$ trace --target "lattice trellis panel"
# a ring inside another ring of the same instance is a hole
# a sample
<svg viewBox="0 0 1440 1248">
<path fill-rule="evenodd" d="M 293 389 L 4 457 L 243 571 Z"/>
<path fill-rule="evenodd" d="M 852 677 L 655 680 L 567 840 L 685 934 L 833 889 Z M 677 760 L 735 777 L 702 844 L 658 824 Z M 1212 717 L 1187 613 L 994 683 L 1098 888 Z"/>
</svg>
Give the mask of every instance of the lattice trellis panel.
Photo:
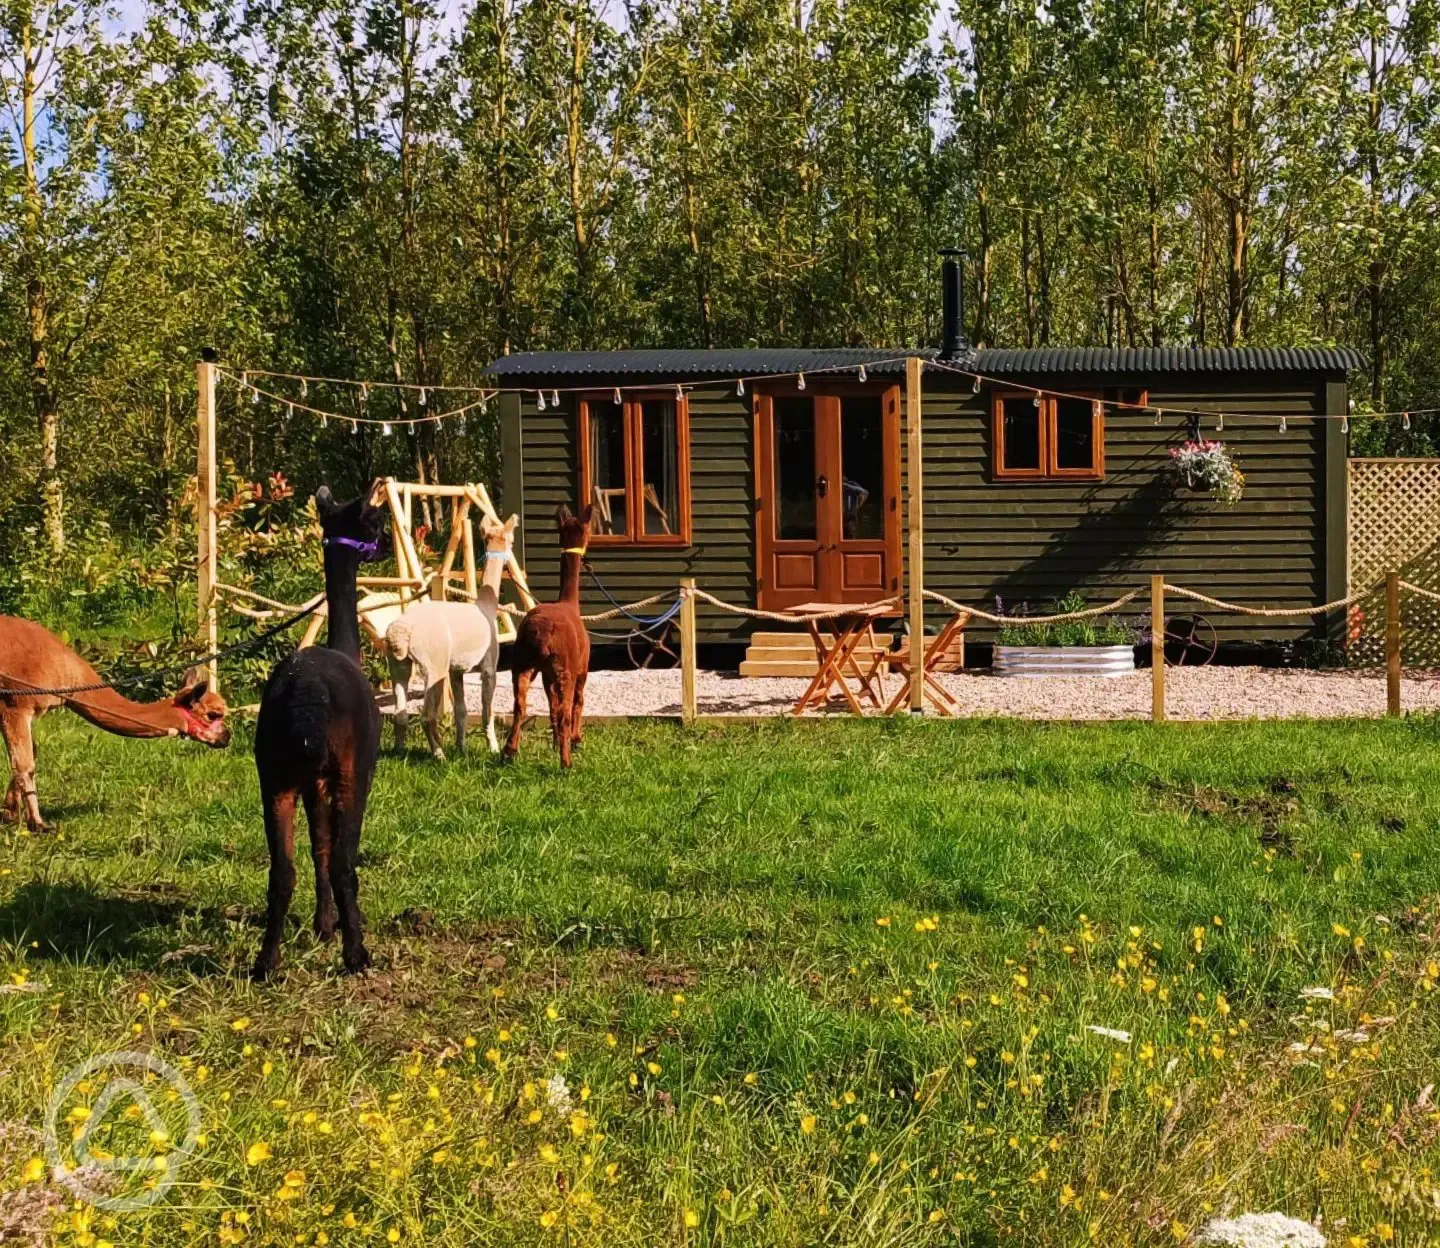
<svg viewBox="0 0 1440 1248">
<path fill-rule="evenodd" d="M 1348 532 L 1349 593 L 1373 586 L 1389 572 L 1397 569 L 1405 580 L 1440 591 L 1440 459 L 1351 459 L 1349 463 Z M 1440 666 L 1440 603 L 1402 592 L 1403 653 L 1406 666 Z M 1350 662 L 1361 664 L 1383 663 L 1385 612 L 1383 586 L 1352 607 L 1348 633 Z"/>
</svg>

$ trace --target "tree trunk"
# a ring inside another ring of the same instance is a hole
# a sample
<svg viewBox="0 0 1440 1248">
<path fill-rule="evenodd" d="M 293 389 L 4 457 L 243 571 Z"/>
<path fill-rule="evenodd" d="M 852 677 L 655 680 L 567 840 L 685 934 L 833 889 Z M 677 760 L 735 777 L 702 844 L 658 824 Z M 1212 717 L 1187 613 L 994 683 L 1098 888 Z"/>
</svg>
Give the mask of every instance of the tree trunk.
<svg viewBox="0 0 1440 1248">
<path fill-rule="evenodd" d="M 977 211 L 980 240 L 980 252 L 977 273 L 977 302 L 974 341 L 976 347 L 986 347 L 989 341 L 992 288 L 993 239 L 991 234 L 987 186 L 982 182 L 977 191 Z"/>
<path fill-rule="evenodd" d="M 60 418 L 58 401 L 48 374 L 49 303 L 42 267 L 44 203 L 40 185 L 36 144 L 36 120 L 38 52 L 33 43 L 33 28 L 28 12 L 22 17 L 22 149 L 24 169 L 24 220 L 22 228 L 21 263 L 26 286 L 27 318 L 31 398 L 39 432 L 40 454 L 38 479 L 45 541 L 51 558 L 58 558 L 65 550 L 64 493 L 58 469 Z"/>
</svg>

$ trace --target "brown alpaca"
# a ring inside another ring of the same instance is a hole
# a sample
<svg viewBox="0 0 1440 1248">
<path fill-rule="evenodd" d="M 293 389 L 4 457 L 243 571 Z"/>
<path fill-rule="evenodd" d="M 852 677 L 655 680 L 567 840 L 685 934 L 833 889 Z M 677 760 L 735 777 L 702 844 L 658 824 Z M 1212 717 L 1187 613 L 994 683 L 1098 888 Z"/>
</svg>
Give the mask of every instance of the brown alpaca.
<svg viewBox="0 0 1440 1248">
<path fill-rule="evenodd" d="M 185 686 L 171 700 L 153 703 L 135 703 L 109 688 L 68 695 L 0 693 L 0 732 L 7 746 L 11 773 L 0 822 L 17 822 L 23 816 L 28 827 L 37 832 L 47 828 L 41 817 L 35 785 L 34 719 L 55 707 L 66 706 L 99 728 L 121 736 L 147 738 L 184 735 L 213 747 L 224 747 L 231 736 L 225 722 L 226 702 L 210 689 L 198 668 L 186 673 Z M 0 615 L 0 688 L 68 688 L 99 683 L 102 679 L 91 666 L 44 627 L 21 618 Z"/>
<path fill-rule="evenodd" d="M 529 689 L 536 672 L 540 671 L 549 704 L 553 741 L 564 767 L 570 767 L 572 747 L 581 743 L 583 732 L 583 709 L 590 650 L 589 637 L 580 616 L 580 570 L 588 541 L 593 508 L 587 505 L 577 519 L 563 504 L 556 514 L 562 549 L 559 601 L 537 605 L 522 619 L 512 651 L 514 708 L 510 732 L 503 755 L 506 761 L 514 759 L 519 747 Z"/>
</svg>

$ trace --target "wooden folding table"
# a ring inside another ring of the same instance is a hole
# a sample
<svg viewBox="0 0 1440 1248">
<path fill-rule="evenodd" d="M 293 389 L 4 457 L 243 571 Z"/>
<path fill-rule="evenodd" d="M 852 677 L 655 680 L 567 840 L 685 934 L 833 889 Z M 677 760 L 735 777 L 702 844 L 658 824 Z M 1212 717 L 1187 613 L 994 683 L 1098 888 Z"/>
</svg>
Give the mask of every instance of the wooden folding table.
<svg viewBox="0 0 1440 1248">
<path fill-rule="evenodd" d="M 878 711 L 883 706 L 881 694 L 876 691 L 876 666 L 872 664 L 869 672 L 863 671 L 855 657 L 856 651 L 867 638 L 873 645 L 875 623 L 880 619 L 901 617 L 901 608 L 895 603 L 855 607 L 850 604 L 806 603 L 790 609 L 788 613 L 800 617 L 835 614 L 829 621 L 804 619 L 815 648 L 818 666 L 817 674 L 793 709 L 793 715 L 800 716 L 808 707 L 824 705 L 833 686 L 838 684 L 852 711 L 863 716 L 865 711 L 855 689 L 850 686 L 847 674 L 856 680 L 860 694 L 867 697 Z M 818 626 L 823 622 L 829 622 L 834 638 L 828 644 Z"/>
</svg>

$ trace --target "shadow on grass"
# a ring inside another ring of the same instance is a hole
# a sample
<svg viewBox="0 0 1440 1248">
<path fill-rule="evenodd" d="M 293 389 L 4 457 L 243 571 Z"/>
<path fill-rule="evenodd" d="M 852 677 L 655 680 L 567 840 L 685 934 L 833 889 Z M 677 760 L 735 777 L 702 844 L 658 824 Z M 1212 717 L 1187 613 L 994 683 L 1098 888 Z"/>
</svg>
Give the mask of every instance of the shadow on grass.
<svg viewBox="0 0 1440 1248">
<path fill-rule="evenodd" d="M 194 955 L 164 957 L 170 952 L 181 917 L 197 916 L 206 926 L 239 920 L 254 925 L 264 920 L 237 910 L 198 910 L 188 905 L 183 891 L 163 885 L 144 886 L 103 894 L 87 884 L 73 882 L 55 883 L 36 881 L 21 886 L 0 908 L 0 942 L 32 944 L 31 956 L 86 965 L 139 961 L 153 964 L 162 960 L 175 961 L 196 974 L 217 973 L 224 969 L 208 956 L 210 946 L 196 946 Z"/>
</svg>

